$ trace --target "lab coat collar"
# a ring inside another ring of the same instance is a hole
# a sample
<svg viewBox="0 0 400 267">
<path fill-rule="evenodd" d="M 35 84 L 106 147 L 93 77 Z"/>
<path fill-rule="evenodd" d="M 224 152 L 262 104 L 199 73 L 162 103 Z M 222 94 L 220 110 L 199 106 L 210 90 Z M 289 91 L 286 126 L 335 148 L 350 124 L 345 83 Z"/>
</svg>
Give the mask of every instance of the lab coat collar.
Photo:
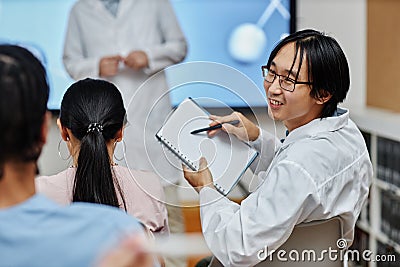
<svg viewBox="0 0 400 267">
<path fill-rule="evenodd" d="M 298 140 L 308 138 L 312 138 L 320 133 L 327 132 L 332 132 L 340 129 L 344 127 L 348 124 L 349 116 L 349 110 L 344 108 L 337 108 L 337 115 L 335 116 L 324 118 L 322 119 L 318 118 L 313 120 L 307 124 L 297 128 L 288 134 L 283 143 L 282 146 L 286 146 Z"/>
<path fill-rule="evenodd" d="M 115 20 L 119 19 L 124 12 L 130 12 L 130 5 L 136 4 L 137 0 L 119 0 L 119 4 L 117 14 L 116 18 L 112 15 L 107 13 L 109 13 L 109 12 L 104 5 L 101 0 L 87 0 L 86 4 L 93 6 L 91 7 L 98 10 L 98 12 L 104 12 L 108 14 L 107 17 L 108 16 L 114 20 Z"/>
</svg>

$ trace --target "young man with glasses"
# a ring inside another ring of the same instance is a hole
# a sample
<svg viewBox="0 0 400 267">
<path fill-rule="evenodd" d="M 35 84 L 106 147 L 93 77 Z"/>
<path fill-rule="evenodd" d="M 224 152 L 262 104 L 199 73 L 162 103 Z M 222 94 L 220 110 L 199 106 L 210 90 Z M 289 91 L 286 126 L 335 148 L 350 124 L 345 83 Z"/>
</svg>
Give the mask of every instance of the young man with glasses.
<svg viewBox="0 0 400 267">
<path fill-rule="evenodd" d="M 210 125 L 239 119 L 241 123 L 237 125 L 224 124 L 223 130 L 236 136 L 241 140 L 250 142 L 260 153 L 259 174 L 263 181 L 256 190 L 238 205 L 221 196 L 213 187 L 213 179 L 205 160 L 200 159 L 200 172 L 192 172 L 185 168 L 184 176 L 199 193 L 201 206 L 201 217 L 204 236 L 209 248 L 224 266 L 252 266 L 261 261 L 256 254 L 265 247 L 270 251 L 278 249 L 289 237 L 295 226 L 300 223 L 327 219 L 338 216 L 342 219 L 344 236 L 350 245 L 354 236 L 354 226 L 368 195 L 372 174 L 372 167 L 365 143 L 361 134 L 354 123 L 349 118 L 349 111 L 338 107 L 338 103 L 345 99 L 350 83 L 348 63 L 344 54 L 336 40 L 314 30 L 303 30 L 288 36 L 279 43 L 271 53 L 267 65 L 262 67 L 269 114 L 272 119 L 283 122 L 288 131 L 288 135 L 282 143 L 272 135 L 262 130 L 242 115 L 236 112 L 224 117 L 210 116 L 214 121 Z M 219 130 L 209 131 L 209 137 L 214 136 Z"/>
</svg>

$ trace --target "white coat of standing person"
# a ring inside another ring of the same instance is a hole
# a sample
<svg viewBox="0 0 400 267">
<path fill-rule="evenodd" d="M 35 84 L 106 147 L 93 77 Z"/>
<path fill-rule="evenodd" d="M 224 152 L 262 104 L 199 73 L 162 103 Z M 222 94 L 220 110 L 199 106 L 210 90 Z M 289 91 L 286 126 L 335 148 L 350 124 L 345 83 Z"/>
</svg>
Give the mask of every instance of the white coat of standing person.
<svg viewBox="0 0 400 267">
<path fill-rule="evenodd" d="M 169 66 L 181 62 L 187 54 L 187 44 L 171 5 L 168 0 L 78 0 L 71 9 L 64 46 L 63 60 L 66 70 L 73 79 L 77 80 L 89 77 L 106 79 L 117 86 L 121 92 L 127 111 L 129 126 L 125 130 L 126 153 L 125 158 L 128 167 L 143 170 L 152 170 L 159 174 L 165 192 L 171 233 L 184 231 L 183 219 L 176 188 L 182 174 L 180 170 L 175 167 L 178 163 L 171 163 L 166 159 L 161 147 L 157 142 L 154 135 L 172 108 L 167 94 L 168 88 L 164 73 L 151 76 Z M 166 266 L 186 266 L 183 259 L 178 263 L 169 264 L 167 259 Z M 151 77 L 150 82 L 144 83 Z"/>
</svg>

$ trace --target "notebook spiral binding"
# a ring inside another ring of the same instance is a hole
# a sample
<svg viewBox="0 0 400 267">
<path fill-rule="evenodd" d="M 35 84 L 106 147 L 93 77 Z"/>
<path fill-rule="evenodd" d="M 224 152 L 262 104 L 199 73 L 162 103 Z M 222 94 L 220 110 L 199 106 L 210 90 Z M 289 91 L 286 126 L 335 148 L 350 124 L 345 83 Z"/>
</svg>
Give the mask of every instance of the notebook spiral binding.
<svg viewBox="0 0 400 267">
<path fill-rule="evenodd" d="M 170 153 L 171 152 L 187 165 L 188 167 L 194 171 L 198 171 L 199 167 L 193 162 L 189 159 L 174 146 L 165 138 L 161 136 L 156 135 L 158 140 L 169 149 Z"/>
<path fill-rule="evenodd" d="M 223 187 L 219 185 L 215 182 L 214 181 L 214 186 L 218 191 L 224 195 L 226 194 L 225 189 Z"/>
<path fill-rule="evenodd" d="M 179 158 L 181 161 L 185 163 L 188 167 L 194 171 L 198 171 L 199 170 L 199 166 L 198 166 L 193 162 L 189 159 L 174 146 L 165 138 L 161 136 L 157 135 L 156 136 L 159 142 L 167 147 L 169 151 Z M 224 195 L 226 195 L 225 189 L 221 186 L 217 184 L 219 183 L 214 182 L 214 185 L 217 190 Z"/>
</svg>

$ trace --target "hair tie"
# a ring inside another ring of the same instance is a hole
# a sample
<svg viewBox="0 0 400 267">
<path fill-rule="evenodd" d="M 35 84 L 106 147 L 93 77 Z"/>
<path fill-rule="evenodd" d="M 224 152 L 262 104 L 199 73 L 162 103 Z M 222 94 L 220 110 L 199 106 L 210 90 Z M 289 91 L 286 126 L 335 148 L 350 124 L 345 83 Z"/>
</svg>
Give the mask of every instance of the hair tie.
<svg viewBox="0 0 400 267">
<path fill-rule="evenodd" d="M 90 123 L 88 127 L 87 132 L 88 133 L 95 131 L 102 132 L 103 130 L 103 126 L 99 123 Z"/>
</svg>

